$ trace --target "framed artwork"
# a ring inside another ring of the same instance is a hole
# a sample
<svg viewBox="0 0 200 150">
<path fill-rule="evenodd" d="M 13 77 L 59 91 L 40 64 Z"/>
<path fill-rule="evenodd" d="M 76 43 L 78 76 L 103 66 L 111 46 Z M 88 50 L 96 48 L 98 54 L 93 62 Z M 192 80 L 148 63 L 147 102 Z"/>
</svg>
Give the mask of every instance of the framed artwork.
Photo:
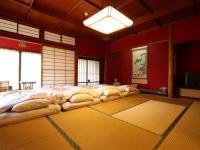
<svg viewBox="0 0 200 150">
<path fill-rule="evenodd" d="M 132 77 L 133 83 L 136 83 L 147 84 L 147 49 L 148 47 L 146 46 L 142 46 L 144 47 L 133 48 L 132 51 Z"/>
</svg>

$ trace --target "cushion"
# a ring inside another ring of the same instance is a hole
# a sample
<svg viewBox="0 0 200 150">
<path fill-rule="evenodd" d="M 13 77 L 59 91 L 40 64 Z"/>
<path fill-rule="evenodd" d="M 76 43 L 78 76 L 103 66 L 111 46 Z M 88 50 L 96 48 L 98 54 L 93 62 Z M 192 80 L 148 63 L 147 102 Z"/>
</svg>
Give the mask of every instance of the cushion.
<svg viewBox="0 0 200 150">
<path fill-rule="evenodd" d="M 70 99 L 69 98 L 70 102 L 75 103 L 87 101 L 92 101 L 93 99 L 93 97 L 91 95 L 87 94 L 75 94 L 77 95 L 73 95 Z"/>
<path fill-rule="evenodd" d="M 36 109 L 42 108 L 46 107 L 52 103 L 52 101 L 47 99 L 33 99 L 35 100 L 31 100 L 25 101 L 15 105 L 14 106 L 12 109 L 12 111 L 17 112 L 22 112 L 31 110 Z"/>
</svg>

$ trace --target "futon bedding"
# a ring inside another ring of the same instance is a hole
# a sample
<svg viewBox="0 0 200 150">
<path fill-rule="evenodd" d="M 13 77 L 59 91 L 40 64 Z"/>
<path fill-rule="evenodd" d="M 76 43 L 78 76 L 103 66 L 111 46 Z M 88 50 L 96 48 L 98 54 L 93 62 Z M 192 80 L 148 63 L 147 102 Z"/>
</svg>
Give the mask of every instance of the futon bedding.
<svg viewBox="0 0 200 150">
<path fill-rule="evenodd" d="M 64 86 L 48 87 L 43 87 L 39 89 L 29 90 L 19 90 L 8 92 L 0 93 L 0 125 L 9 124 L 38 117 L 60 112 L 61 106 L 63 110 L 69 110 L 92 105 L 105 101 L 114 100 L 126 96 L 128 96 L 134 93 L 138 93 L 138 89 L 130 85 L 117 86 L 107 85 L 80 86 L 74 86 L 62 85 Z M 55 110 L 49 109 L 49 107 L 54 105 L 58 107 L 59 105 L 59 109 Z"/>
<path fill-rule="evenodd" d="M 0 115 L 0 126 L 3 126 L 16 123 L 29 120 L 36 118 L 43 117 L 49 115 L 56 114 L 54 113 L 59 113 L 61 109 L 62 108 L 58 105 L 49 105 L 49 106 L 45 108 L 37 109 L 29 111 L 22 112 L 18 113 L 20 112 L 5 112 L 1 114 Z"/>
</svg>

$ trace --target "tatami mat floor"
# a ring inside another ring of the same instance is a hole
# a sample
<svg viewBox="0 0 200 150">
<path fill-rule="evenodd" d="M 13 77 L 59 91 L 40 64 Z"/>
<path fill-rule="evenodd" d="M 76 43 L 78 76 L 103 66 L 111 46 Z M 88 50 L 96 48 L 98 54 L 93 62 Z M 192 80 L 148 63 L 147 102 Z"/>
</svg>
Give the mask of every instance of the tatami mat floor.
<svg viewBox="0 0 200 150">
<path fill-rule="evenodd" d="M 200 123 L 199 118 L 200 102 L 193 102 L 187 99 L 175 99 L 177 98 L 170 99 L 166 97 L 157 96 L 145 94 L 139 94 L 133 96 L 120 99 L 113 101 L 103 103 L 89 107 L 82 108 L 60 113 L 46 117 L 36 119 L 11 125 L 0 127 L 0 150 L 42 150 L 46 149 L 51 150 L 68 150 L 72 149 L 79 150 L 130 150 L 170 149 L 174 149 L 172 150 L 181 149 L 183 145 L 185 149 L 193 150 L 200 149 Z M 111 115 L 113 115 L 141 105 L 151 100 L 161 102 L 165 102 L 185 107 L 185 109 L 168 127 L 167 131 L 163 134 L 159 135 L 130 123 L 116 118 Z"/>
</svg>

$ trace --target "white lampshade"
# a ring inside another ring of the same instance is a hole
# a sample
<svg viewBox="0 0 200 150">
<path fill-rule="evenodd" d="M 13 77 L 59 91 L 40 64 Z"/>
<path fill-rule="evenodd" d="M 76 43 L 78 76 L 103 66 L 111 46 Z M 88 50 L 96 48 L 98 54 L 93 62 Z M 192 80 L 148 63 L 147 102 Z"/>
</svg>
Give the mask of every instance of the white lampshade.
<svg viewBox="0 0 200 150">
<path fill-rule="evenodd" d="M 106 34 L 108 34 L 119 30 L 125 28 L 132 26 L 133 22 L 132 20 L 131 20 L 127 17 L 111 6 L 107 6 L 107 7 L 95 14 L 89 18 L 83 21 L 83 24 L 88 27 L 103 33 Z"/>
</svg>

